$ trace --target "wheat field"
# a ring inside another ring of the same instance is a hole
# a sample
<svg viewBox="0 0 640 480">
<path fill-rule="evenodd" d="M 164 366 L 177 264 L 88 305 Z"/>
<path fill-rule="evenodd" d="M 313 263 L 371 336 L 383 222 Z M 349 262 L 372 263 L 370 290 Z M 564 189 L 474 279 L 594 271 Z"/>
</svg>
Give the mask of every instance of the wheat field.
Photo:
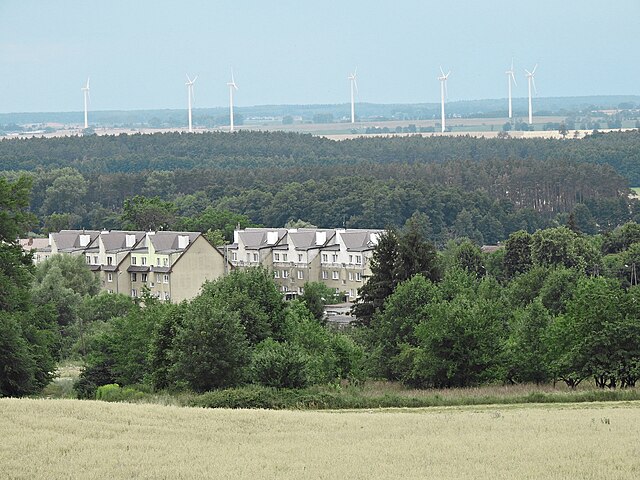
<svg viewBox="0 0 640 480">
<path fill-rule="evenodd" d="M 392 479 L 640 479 L 640 402 L 567 405 L 542 405 L 327 412 L 300 411 L 210 410 L 158 405 L 122 404 L 69 400 L 0 399 L 0 478 L 13 479 L 191 479 L 196 478 L 235 479 Z"/>
</svg>

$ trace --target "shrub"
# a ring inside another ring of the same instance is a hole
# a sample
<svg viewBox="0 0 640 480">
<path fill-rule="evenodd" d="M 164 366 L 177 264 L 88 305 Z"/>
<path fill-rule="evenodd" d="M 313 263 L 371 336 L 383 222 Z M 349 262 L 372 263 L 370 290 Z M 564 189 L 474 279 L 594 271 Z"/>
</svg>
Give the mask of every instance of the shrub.
<svg viewBox="0 0 640 480">
<path fill-rule="evenodd" d="M 308 378 L 307 365 L 310 357 L 298 346 L 287 342 L 279 343 L 271 339 L 267 339 L 257 346 L 252 358 L 251 369 L 252 378 L 257 383 L 268 387 L 285 388 L 302 388 L 308 384 Z"/>
</svg>

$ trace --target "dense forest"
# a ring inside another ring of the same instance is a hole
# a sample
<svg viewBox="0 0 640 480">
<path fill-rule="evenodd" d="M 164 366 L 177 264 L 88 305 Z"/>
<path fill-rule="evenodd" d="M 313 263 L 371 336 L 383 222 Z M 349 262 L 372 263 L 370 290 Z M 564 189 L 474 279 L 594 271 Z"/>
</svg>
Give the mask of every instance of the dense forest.
<svg viewBox="0 0 640 480">
<path fill-rule="evenodd" d="M 429 215 L 431 239 L 441 246 L 454 237 L 471 237 L 477 244 L 504 241 L 510 233 L 522 229 L 531 233 L 540 228 L 566 224 L 571 215 L 585 233 L 610 230 L 630 220 L 637 220 L 637 201 L 628 201 L 628 185 L 640 184 L 640 132 L 634 131 L 591 135 L 584 139 L 487 139 L 467 137 L 420 137 L 355 139 L 338 142 L 308 135 L 258 132 L 97 136 L 0 140 L 0 169 L 6 178 L 15 179 L 24 172 L 33 178 L 31 210 L 40 219 L 33 231 L 39 233 L 67 228 L 123 228 L 125 224 L 142 229 L 151 226 L 123 220 L 125 203 L 138 196 L 138 205 L 165 210 L 162 228 L 193 228 L 206 231 L 224 230 L 228 239 L 229 224 L 220 225 L 220 216 L 247 225 L 281 226 L 299 220 L 323 227 L 383 228 L 402 225 L 415 211 Z"/>
</svg>

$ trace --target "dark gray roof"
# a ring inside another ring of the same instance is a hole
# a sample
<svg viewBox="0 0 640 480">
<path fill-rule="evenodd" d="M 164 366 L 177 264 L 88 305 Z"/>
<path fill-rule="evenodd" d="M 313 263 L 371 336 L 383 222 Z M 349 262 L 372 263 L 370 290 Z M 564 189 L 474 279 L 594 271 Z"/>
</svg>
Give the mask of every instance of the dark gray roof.
<svg viewBox="0 0 640 480">
<path fill-rule="evenodd" d="M 127 268 L 128 273 L 129 272 L 148 272 L 150 271 L 150 267 L 148 266 L 140 266 L 132 265 Z"/>
<path fill-rule="evenodd" d="M 148 238 L 154 246 L 155 251 L 160 253 L 165 252 L 181 251 L 184 248 L 179 248 L 179 236 L 189 236 L 189 245 L 195 241 L 201 234 L 200 232 L 169 232 L 159 231 L 154 234 L 148 235 Z"/>
<path fill-rule="evenodd" d="M 100 236 L 105 249 L 108 252 L 113 252 L 130 249 L 131 247 L 126 247 L 126 239 L 127 235 L 135 235 L 135 241 L 134 245 L 144 237 L 145 232 L 139 231 L 110 231 L 108 232 L 102 232 Z"/>
<path fill-rule="evenodd" d="M 63 230 L 57 233 L 52 233 L 52 236 L 59 251 L 72 251 L 85 248 L 90 245 L 101 232 L 92 230 Z M 80 235 L 89 235 L 89 241 L 86 245 L 82 245 L 80 241 L 81 239 Z"/>
</svg>

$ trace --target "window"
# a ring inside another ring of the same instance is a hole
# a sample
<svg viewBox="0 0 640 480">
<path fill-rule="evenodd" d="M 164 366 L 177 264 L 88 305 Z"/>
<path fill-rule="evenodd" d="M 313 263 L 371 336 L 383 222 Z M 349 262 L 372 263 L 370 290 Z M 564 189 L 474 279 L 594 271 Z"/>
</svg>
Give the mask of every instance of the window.
<svg viewBox="0 0 640 480">
<path fill-rule="evenodd" d="M 156 273 L 156 281 L 157 283 L 161 283 L 162 281 L 162 274 L 158 273 Z"/>
<path fill-rule="evenodd" d="M 280 254 L 278 253 L 274 253 L 274 260 L 276 261 L 280 261 Z"/>
<path fill-rule="evenodd" d="M 303 262 L 303 254 L 298 254 L 298 262 Z"/>
<path fill-rule="evenodd" d="M 164 274 L 163 277 L 163 283 L 168 284 L 169 282 L 169 276 L 168 274 Z"/>
<path fill-rule="evenodd" d="M 166 267 L 169 265 L 169 259 L 167 258 L 163 258 L 163 266 Z"/>
<path fill-rule="evenodd" d="M 275 270 L 274 273 L 274 278 L 280 278 L 280 272 L 279 270 Z"/>
<path fill-rule="evenodd" d="M 93 258 L 94 260 L 94 264 L 98 264 L 98 256 L 94 256 Z"/>
<path fill-rule="evenodd" d="M 297 278 L 300 280 L 304 279 L 304 271 L 300 270 L 298 270 L 297 273 Z"/>
<path fill-rule="evenodd" d="M 282 255 L 283 259 L 284 262 L 288 261 L 288 254 L 285 253 Z"/>
<path fill-rule="evenodd" d="M 108 282 L 112 282 L 113 280 L 113 275 L 112 273 L 108 273 L 107 276 L 107 280 Z"/>
<path fill-rule="evenodd" d="M 326 280 L 327 278 L 328 280 L 328 272 L 323 270 L 322 273 L 322 279 Z"/>
<path fill-rule="evenodd" d="M 141 276 L 141 281 L 143 282 L 147 282 L 147 277 L 149 276 L 145 273 L 142 273 Z"/>
<path fill-rule="evenodd" d="M 356 281 L 361 281 L 362 279 L 361 273 L 357 272 L 356 273 L 355 275 Z"/>
<path fill-rule="evenodd" d="M 232 261 L 237 261 L 237 252 L 232 252 Z"/>
<path fill-rule="evenodd" d="M 166 301 L 170 300 L 170 296 L 168 292 L 165 292 L 164 294 L 164 298 Z"/>
<path fill-rule="evenodd" d="M 254 262 L 258 262 L 258 255 L 259 254 L 255 253 L 253 255 L 253 260 Z"/>
<path fill-rule="evenodd" d="M 288 293 L 288 287 L 286 286 L 282 286 L 282 291 L 286 293 L 287 291 Z"/>
<path fill-rule="evenodd" d="M 339 279 L 339 272 L 337 271 L 333 271 L 332 274 L 332 279 L 335 280 Z"/>
<path fill-rule="evenodd" d="M 131 296 L 135 298 L 136 296 L 137 298 L 137 291 L 136 289 L 132 289 L 131 294 Z"/>
<path fill-rule="evenodd" d="M 349 291 L 349 297 L 353 297 L 353 291 L 351 288 Z"/>
<path fill-rule="evenodd" d="M 338 255 L 337 254 L 333 254 L 332 257 L 332 261 L 333 263 L 337 263 L 338 259 Z"/>
<path fill-rule="evenodd" d="M 115 292 L 111 289 L 109 289 L 106 291 L 110 294 L 112 294 Z"/>
<path fill-rule="evenodd" d="M 133 265 L 137 265 L 137 257 L 133 256 L 131 258 L 131 264 Z"/>
<path fill-rule="evenodd" d="M 134 271 L 134 273 L 131 273 L 131 280 L 132 282 L 136 282 L 137 280 L 137 275 Z"/>
<path fill-rule="evenodd" d="M 353 272 L 349 272 L 348 274 L 348 278 L 351 282 L 353 279 Z"/>
<path fill-rule="evenodd" d="M 282 270 L 282 278 L 288 278 L 289 276 L 289 271 L 287 270 Z"/>
<path fill-rule="evenodd" d="M 147 264 L 146 260 L 148 259 L 145 257 L 141 257 L 141 265 L 145 266 Z"/>
<path fill-rule="evenodd" d="M 362 262 L 362 257 L 360 255 L 356 255 L 356 264 L 361 264 Z"/>
<path fill-rule="evenodd" d="M 340 289 L 338 288 L 336 288 L 335 291 L 336 294 L 340 294 Z"/>
<path fill-rule="evenodd" d="M 322 261 L 323 263 L 327 263 L 328 261 L 328 254 L 322 254 Z"/>
<path fill-rule="evenodd" d="M 300 295 L 304 294 L 304 288 L 302 287 L 298 287 L 299 294 L 302 294 Z"/>
<path fill-rule="evenodd" d="M 160 257 L 157 257 L 156 260 L 156 265 L 159 266 L 161 265 L 161 261 Z"/>
<path fill-rule="evenodd" d="M 86 255 L 86 263 L 89 264 L 91 263 L 91 259 L 89 255 Z"/>
</svg>

